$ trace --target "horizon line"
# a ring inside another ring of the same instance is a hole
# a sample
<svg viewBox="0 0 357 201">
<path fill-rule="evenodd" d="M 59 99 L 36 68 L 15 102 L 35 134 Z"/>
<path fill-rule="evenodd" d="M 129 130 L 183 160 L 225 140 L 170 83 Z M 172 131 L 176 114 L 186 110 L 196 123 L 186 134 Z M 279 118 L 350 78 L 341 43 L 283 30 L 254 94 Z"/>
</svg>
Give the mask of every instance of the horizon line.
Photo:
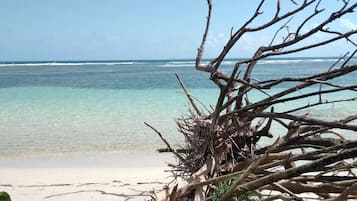
<svg viewBox="0 0 357 201">
<path fill-rule="evenodd" d="M 194 62 L 195 58 L 163 58 L 161 59 L 80 59 L 56 60 L 6 60 L 0 61 L 0 63 L 4 64 L 8 63 L 31 62 L 31 63 L 40 62 L 42 63 L 47 62 L 51 63 L 56 62 L 125 62 L 146 61 L 166 61 L 164 60 L 171 61 L 176 61 L 174 60 L 180 61 L 189 60 Z M 296 56 L 298 57 L 280 57 L 268 58 L 264 58 L 261 60 L 274 59 L 303 59 L 316 58 L 314 59 L 323 58 L 337 59 L 341 57 L 333 56 L 320 56 L 302 57 Z M 223 60 L 234 60 L 249 59 L 249 57 L 241 57 L 239 58 L 227 58 Z M 216 58 L 205 58 L 201 60 L 205 60 L 204 61 L 210 60 L 214 60 Z M 351 57 L 353 58 L 357 58 L 357 57 Z"/>
</svg>

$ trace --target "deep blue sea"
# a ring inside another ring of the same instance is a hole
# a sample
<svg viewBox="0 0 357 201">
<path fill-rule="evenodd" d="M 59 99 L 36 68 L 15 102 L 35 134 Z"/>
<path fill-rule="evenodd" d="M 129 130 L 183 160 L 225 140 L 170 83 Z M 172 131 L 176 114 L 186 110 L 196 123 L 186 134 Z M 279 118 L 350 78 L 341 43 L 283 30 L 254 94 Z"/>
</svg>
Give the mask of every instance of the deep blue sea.
<svg viewBox="0 0 357 201">
<path fill-rule="evenodd" d="M 0 157 L 18 157 L 31 155 L 102 152 L 154 152 L 156 148 L 165 147 L 156 135 L 144 125 L 144 121 L 150 122 L 172 142 L 176 145 L 184 140 L 176 131 L 175 119 L 185 114 L 187 110 L 187 102 L 175 78 L 175 73 L 179 74 L 186 86 L 194 96 L 208 107 L 215 104 L 218 92 L 214 85 L 208 80 L 208 74 L 194 70 L 194 60 L 138 60 L 136 61 L 116 61 L 36 62 L 0 62 Z M 334 63 L 336 59 L 330 58 L 290 58 L 284 59 L 264 60 L 258 64 L 253 74 L 254 78 L 260 80 L 277 78 L 283 76 L 303 76 L 325 71 Z M 356 101 L 342 104 L 315 108 L 307 111 L 316 116 L 322 116 L 327 119 L 333 119 L 357 113 Z M 357 84 L 357 72 L 353 72 L 342 79 L 336 79 L 337 83 L 346 84 Z M 326 98 L 344 98 L 356 96 L 356 92 L 343 92 Z M 221 68 L 228 72 L 237 60 L 226 60 Z M 258 92 L 251 94 L 251 100 L 261 99 L 265 95 Z M 318 98 L 314 97 L 303 102 L 297 102 L 293 105 L 305 104 Z M 282 104 L 277 110 L 283 110 L 293 106 Z M 278 85 L 277 91 L 293 85 Z M 279 129 L 275 128 L 277 135 L 279 135 Z M 356 63 L 357 59 L 350 62 Z"/>
</svg>

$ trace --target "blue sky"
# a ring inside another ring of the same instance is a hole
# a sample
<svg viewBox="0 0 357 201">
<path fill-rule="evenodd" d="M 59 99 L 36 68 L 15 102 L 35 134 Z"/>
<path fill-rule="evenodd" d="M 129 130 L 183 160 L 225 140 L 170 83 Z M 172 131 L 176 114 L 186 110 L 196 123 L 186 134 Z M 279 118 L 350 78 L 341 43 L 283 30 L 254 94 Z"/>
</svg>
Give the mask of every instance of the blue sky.
<svg viewBox="0 0 357 201">
<path fill-rule="evenodd" d="M 100 60 L 123 59 L 163 59 L 194 58 L 201 39 L 207 13 L 206 0 L 156 0 L 152 1 L 138 0 L 103 0 L 99 1 L 85 0 L 1 0 L 0 5 L 0 61 L 41 60 Z M 216 56 L 218 52 L 223 46 L 229 35 L 231 27 L 239 27 L 252 11 L 258 1 L 228 0 L 222 1 L 216 0 L 213 7 L 212 28 L 209 33 L 205 57 L 211 58 Z M 242 40 L 229 56 L 234 57 L 250 57 L 258 45 L 267 43 L 271 38 L 274 30 L 267 31 L 245 37 Z M 338 56 L 345 53 L 349 47 L 344 41 L 333 46 L 310 51 L 296 56 Z M 349 15 L 344 19 L 337 22 L 333 27 L 340 29 L 357 29 L 357 15 L 354 13 Z M 265 14 L 256 21 L 261 22 L 268 19 L 273 9 L 273 4 L 268 3 L 265 7 Z M 333 0 L 328 0 L 326 6 L 332 8 L 341 3 Z"/>
</svg>

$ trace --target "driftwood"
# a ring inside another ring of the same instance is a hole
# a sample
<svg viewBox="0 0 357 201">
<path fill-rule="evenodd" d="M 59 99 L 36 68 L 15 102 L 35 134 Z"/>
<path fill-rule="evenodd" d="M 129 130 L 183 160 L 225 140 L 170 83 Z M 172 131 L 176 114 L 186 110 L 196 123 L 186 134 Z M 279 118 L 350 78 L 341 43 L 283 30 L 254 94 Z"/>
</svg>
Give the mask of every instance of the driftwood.
<svg viewBox="0 0 357 201">
<path fill-rule="evenodd" d="M 301 113 L 307 109 L 322 105 L 356 101 L 357 97 L 325 100 L 324 95 L 348 90 L 352 94 L 357 93 L 357 85 L 341 85 L 334 83 L 334 79 L 356 71 L 357 65 L 350 62 L 357 51 L 357 44 L 351 38 L 357 30 L 342 32 L 326 28 L 329 24 L 354 11 L 357 5 L 351 1 L 334 1 L 336 10 L 322 20 L 313 28 L 303 32 L 311 20 L 325 11 L 318 0 L 289 1 L 294 7 L 282 14 L 280 1 L 276 1 L 276 9 L 271 19 L 253 28 L 253 23 L 262 12 L 265 1 L 261 0 L 253 14 L 236 32 L 232 30 L 230 38 L 218 56 L 207 64 L 201 63 L 211 18 L 212 4 L 211 0 L 207 0 L 208 12 L 206 27 L 196 58 L 196 70 L 210 73 L 210 78 L 220 91 L 215 107 L 208 113 L 200 109 L 179 77 L 177 78 L 192 107 L 188 116 L 177 119 L 178 129 L 186 139 L 186 143 L 179 149 L 174 149 L 157 130 L 148 124 L 168 146 L 160 152 L 172 152 L 178 160 L 178 164 L 172 165 L 175 180 L 166 186 L 162 191 L 152 195 L 152 199 L 160 201 L 189 200 L 199 201 L 204 200 L 305 200 L 313 199 L 333 201 L 342 200 L 357 200 L 357 139 L 355 135 L 351 141 L 344 138 L 344 132 L 348 131 L 357 134 L 356 115 L 332 121 Z M 328 45 L 343 38 L 354 47 L 354 51 L 339 58 L 333 66 L 327 67 L 327 72 L 301 77 L 284 77 L 279 79 L 258 81 L 251 77 L 253 69 L 261 59 L 304 51 L 316 47 Z M 259 47 L 251 58 L 239 61 L 233 65 L 231 73 L 227 74 L 220 70 L 221 64 L 230 50 L 244 35 L 266 29 L 281 24 L 268 45 Z M 299 101 L 316 96 L 316 102 L 295 106 L 283 112 L 275 112 L 279 103 L 289 104 L 295 101 Z M 289 25 L 291 17 L 312 8 L 312 12 L 294 26 Z M 331 37 L 305 45 L 300 45 L 318 33 L 324 33 Z M 249 94 L 253 91 L 264 93 L 266 97 L 254 102 L 249 101 Z M 278 138 L 271 128 L 274 123 L 280 124 L 286 133 Z M 269 93 L 268 89 L 273 89 L 283 83 L 294 83 L 294 85 L 275 93 Z M 273 143 L 267 146 L 261 146 L 262 139 L 277 137 Z M 285 29 L 289 30 L 280 42 L 277 36 Z"/>
</svg>

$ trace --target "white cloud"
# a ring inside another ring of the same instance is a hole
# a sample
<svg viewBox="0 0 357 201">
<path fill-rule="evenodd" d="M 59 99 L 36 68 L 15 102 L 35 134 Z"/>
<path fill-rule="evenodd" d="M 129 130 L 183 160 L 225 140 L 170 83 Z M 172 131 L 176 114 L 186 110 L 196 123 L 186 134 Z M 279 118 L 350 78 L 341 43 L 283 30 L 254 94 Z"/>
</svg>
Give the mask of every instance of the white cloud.
<svg viewBox="0 0 357 201">
<path fill-rule="evenodd" d="M 352 22 L 351 20 L 347 19 L 340 19 L 339 21 L 342 26 L 350 30 L 357 30 L 357 25 Z"/>
<path fill-rule="evenodd" d="M 220 38 L 226 38 L 225 34 L 223 33 L 219 33 L 218 36 Z"/>
<path fill-rule="evenodd" d="M 209 35 L 207 39 L 206 44 L 212 47 L 219 47 L 224 46 L 228 39 L 229 38 L 225 35 L 227 34 L 221 33 L 217 33 L 219 34 L 213 34 L 213 36 L 211 36 Z"/>
</svg>

